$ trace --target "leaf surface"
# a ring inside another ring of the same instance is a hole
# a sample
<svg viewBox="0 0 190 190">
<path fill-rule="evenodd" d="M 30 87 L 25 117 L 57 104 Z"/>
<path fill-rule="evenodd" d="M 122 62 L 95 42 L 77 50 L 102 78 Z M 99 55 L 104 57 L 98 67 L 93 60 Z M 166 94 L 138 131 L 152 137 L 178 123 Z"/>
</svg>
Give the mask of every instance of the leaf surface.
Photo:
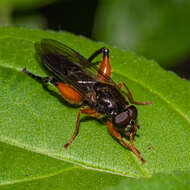
<svg viewBox="0 0 190 190">
<path fill-rule="evenodd" d="M 108 134 L 106 125 L 94 119 L 82 119 L 80 127 L 80 132 L 70 147 L 66 150 L 62 149 L 62 145 L 66 143 L 71 136 L 74 130 L 77 113 L 79 109 L 70 106 L 56 96 L 51 94 L 47 91 L 38 83 L 20 71 L 25 67 L 35 74 L 42 76 L 47 76 L 47 74 L 37 61 L 35 57 L 34 43 L 44 38 L 49 38 L 61 41 L 79 52 L 87 58 L 96 50 L 106 44 L 96 43 L 91 41 L 83 37 L 73 35 L 66 32 L 57 32 L 25 29 L 21 28 L 1 27 L 0 32 L 0 131 L 0 186 L 5 189 L 26 189 L 26 187 L 30 189 L 69 189 L 105 189 L 109 187 L 119 186 L 124 181 L 133 179 L 125 177 L 135 177 L 138 184 L 138 178 L 143 177 L 150 177 L 158 173 L 171 174 L 173 171 L 188 172 L 190 164 L 190 153 L 189 149 L 190 139 L 190 104 L 189 100 L 190 92 L 190 85 L 189 81 L 183 80 L 173 73 L 164 71 L 154 62 L 127 52 L 122 52 L 116 49 L 107 46 L 110 50 L 110 56 L 112 67 L 112 77 L 118 84 L 120 80 L 126 83 L 133 94 L 135 100 L 142 101 L 152 100 L 153 106 L 137 106 L 138 110 L 138 120 L 141 128 L 138 132 L 139 137 L 134 138 L 137 147 L 141 152 L 147 163 L 143 165 L 133 154 L 124 148 Z"/>
</svg>

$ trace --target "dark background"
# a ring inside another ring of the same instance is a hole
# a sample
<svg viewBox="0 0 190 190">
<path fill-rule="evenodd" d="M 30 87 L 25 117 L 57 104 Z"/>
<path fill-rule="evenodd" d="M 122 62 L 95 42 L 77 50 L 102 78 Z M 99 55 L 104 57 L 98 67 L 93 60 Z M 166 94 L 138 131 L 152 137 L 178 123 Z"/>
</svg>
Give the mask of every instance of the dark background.
<svg viewBox="0 0 190 190">
<path fill-rule="evenodd" d="M 58 30 L 56 31 L 65 30 L 77 34 L 86 36 L 94 40 L 105 42 L 119 48 L 128 50 L 144 56 L 149 59 L 153 59 L 166 69 L 171 70 L 183 77 L 189 79 L 190 77 L 190 29 L 188 21 L 190 17 L 190 4 L 186 1 L 167 0 L 167 2 L 160 0 L 156 1 L 150 0 L 135 1 L 132 3 L 127 0 L 104 0 L 100 1 L 96 0 L 72 0 L 54 1 L 56 0 L 45 1 L 41 0 L 41 3 L 15 4 L 8 6 L 4 4 L 0 10 L 6 10 L 2 18 L 2 24 L 47 29 Z M 123 39 L 127 39 L 125 44 L 120 43 Z M 127 23 L 125 28 L 125 23 Z"/>
</svg>

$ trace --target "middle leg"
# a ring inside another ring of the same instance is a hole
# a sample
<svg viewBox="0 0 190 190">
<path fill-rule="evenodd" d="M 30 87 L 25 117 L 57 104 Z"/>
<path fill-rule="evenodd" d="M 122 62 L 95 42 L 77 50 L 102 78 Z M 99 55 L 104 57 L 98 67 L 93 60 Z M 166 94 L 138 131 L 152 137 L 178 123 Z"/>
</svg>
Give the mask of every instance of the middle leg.
<svg viewBox="0 0 190 190">
<path fill-rule="evenodd" d="M 77 135 L 79 131 L 80 119 L 80 114 L 87 114 L 89 116 L 98 118 L 102 118 L 104 116 L 100 114 L 94 110 L 88 107 L 87 107 L 85 108 L 80 109 L 80 110 L 77 117 L 76 126 L 75 130 L 72 136 L 64 146 L 64 148 L 66 148 L 70 145 Z"/>
<path fill-rule="evenodd" d="M 132 95 L 132 94 L 126 84 L 122 82 L 121 81 L 118 85 L 118 87 L 120 90 L 123 85 L 126 90 L 128 95 L 128 97 L 131 103 L 139 105 L 145 105 L 152 104 L 152 101 L 143 102 L 139 102 L 135 101 Z"/>
<path fill-rule="evenodd" d="M 136 148 L 133 141 L 131 143 L 133 144 L 131 145 L 125 142 L 122 138 L 120 134 L 114 127 L 111 121 L 108 121 L 108 128 L 110 132 L 113 136 L 114 137 L 118 140 L 119 140 L 120 143 L 124 145 L 123 146 L 130 150 L 131 151 L 141 160 L 143 164 L 146 162 L 143 158 L 140 153 Z"/>
</svg>

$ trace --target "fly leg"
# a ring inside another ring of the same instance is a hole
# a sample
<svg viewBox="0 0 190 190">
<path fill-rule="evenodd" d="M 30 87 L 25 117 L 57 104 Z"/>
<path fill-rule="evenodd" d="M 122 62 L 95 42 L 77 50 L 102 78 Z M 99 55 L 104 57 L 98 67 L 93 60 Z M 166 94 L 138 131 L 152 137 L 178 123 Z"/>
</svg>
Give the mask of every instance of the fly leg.
<svg viewBox="0 0 190 190">
<path fill-rule="evenodd" d="M 130 134 L 130 137 L 129 137 L 132 147 L 134 147 L 139 154 L 141 153 L 136 149 L 134 142 L 134 138 L 136 134 L 136 132 L 138 128 L 138 122 L 137 119 L 133 128 L 133 130 Z"/>
<path fill-rule="evenodd" d="M 141 160 L 143 164 L 146 162 L 142 157 L 140 153 L 136 148 L 133 141 L 132 140 L 132 145 L 129 144 L 125 142 L 122 138 L 120 134 L 114 127 L 111 121 L 108 121 L 107 126 L 108 124 L 108 128 L 113 137 L 114 137 L 118 140 L 119 140 L 122 145 L 131 151 Z"/>
<path fill-rule="evenodd" d="M 49 82 L 54 85 L 56 84 L 54 83 L 58 82 L 52 77 L 42 77 L 35 75 L 27 70 L 26 68 L 25 68 L 21 71 L 25 73 L 32 78 L 43 84 L 47 84 Z"/>
<path fill-rule="evenodd" d="M 89 62 L 93 62 L 91 61 L 96 58 L 99 54 L 103 53 L 104 55 L 104 52 L 108 52 L 109 55 L 109 50 L 107 48 L 103 47 L 99 49 L 92 54 L 88 59 Z"/>
<path fill-rule="evenodd" d="M 87 114 L 89 116 L 93 117 L 102 118 L 103 116 L 95 111 L 96 110 L 94 110 L 90 108 L 86 107 L 81 109 L 80 110 L 77 117 L 76 126 L 75 130 L 72 136 L 69 140 L 64 146 L 64 148 L 66 148 L 70 145 L 77 135 L 79 131 L 80 119 L 80 114 Z"/>
<path fill-rule="evenodd" d="M 111 74 L 111 66 L 109 56 L 109 50 L 107 48 L 103 47 L 104 48 L 101 48 L 98 50 L 93 54 L 92 54 L 88 60 L 91 62 L 93 59 L 101 53 L 103 53 L 103 58 L 99 67 L 98 74 L 97 74 L 99 78 L 102 78 L 104 80 L 108 80 Z"/>
<path fill-rule="evenodd" d="M 123 85 L 126 90 L 128 94 L 128 97 L 131 103 L 139 105 L 143 105 L 152 104 L 152 101 L 143 102 L 139 102 L 135 101 L 132 95 L 132 94 L 129 89 L 126 85 L 125 83 L 121 82 L 120 82 L 118 86 L 120 90 Z"/>
<path fill-rule="evenodd" d="M 132 145 L 133 147 L 134 145 L 134 138 L 136 134 L 136 132 L 138 129 L 138 120 L 136 120 L 132 131 L 130 134 L 130 141 Z"/>
<path fill-rule="evenodd" d="M 57 88 L 64 99 L 68 102 L 72 104 L 80 105 L 82 102 L 82 98 L 79 93 L 75 91 L 72 87 L 66 84 L 62 83 L 58 81 L 54 78 L 52 77 L 41 77 L 33 74 L 24 68 L 23 71 L 25 73 L 36 80 L 42 83 L 43 84 L 51 83 L 52 84 Z"/>
</svg>

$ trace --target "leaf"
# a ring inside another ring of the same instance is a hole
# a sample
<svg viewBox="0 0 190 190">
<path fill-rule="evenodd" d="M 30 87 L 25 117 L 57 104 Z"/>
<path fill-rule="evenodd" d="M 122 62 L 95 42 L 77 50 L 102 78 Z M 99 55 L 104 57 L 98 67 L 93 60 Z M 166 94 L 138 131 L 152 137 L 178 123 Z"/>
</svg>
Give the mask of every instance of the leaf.
<svg viewBox="0 0 190 190">
<path fill-rule="evenodd" d="M 171 0 L 167 1 L 163 1 L 145 0 L 141 1 L 117 0 L 119 1 L 111 0 L 102 0 L 99 4 L 97 11 L 94 28 L 94 35 L 97 40 L 105 41 L 106 42 L 128 50 L 133 51 L 139 54 L 158 61 L 163 67 L 169 67 L 177 63 L 185 57 L 189 56 L 190 25 L 187 24 L 189 20 L 190 12 L 189 13 L 190 5 L 190 1 L 186 0 L 182 1 Z"/>
<path fill-rule="evenodd" d="M 32 72 L 41 76 L 47 76 L 44 70 L 39 64 L 35 58 L 34 43 L 44 38 L 58 39 L 87 57 L 100 47 L 105 46 L 105 44 L 97 43 L 91 41 L 83 37 L 73 35 L 66 32 L 57 32 L 8 27 L 0 27 L 0 84 L 1 88 L 0 95 L 0 179 L 0 186 L 5 189 L 50 189 L 102 189 L 117 186 L 133 179 L 126 177 L 134 177 L 139 184 L 138 178 L 143 177 L 150 177 L 158 173 L 169 174 L 177 170 L 183 173 L 189 171 L 190 155 L 189 147 L 190 141 L 190 104 L 189 100 L 190 92 L 190 86 L 189 81 L 183 80 L 171 72 L 166 72 L 154 62 L 127 52 L 122 52 L 116 49 L 107 46 L 110 50 L 110 57 L 112 65 L 112 74 L 113 78 L 116 82 L 125 81 L 128 86 L 131 90 L 136 100 L 141 101 L 152 100 L 153 106 L 137 106 L 138 110 L 138 120 L 141 127 L 135 140 L 136 146 L 141 152 L 147 163 L 143 165 L 133 154 L 124 148 L 108 134 L 106 125 L 94 119 L 86 120 L 82 118 L 80 132 L 68 150 L 63 150 L 62 146 L 71 136 L 74 130 L 77 113 L 79 109 L 70 106 L 45 90 L 41 85 L 20 71 L 25 67 Z M 157 177 L 159 183 L 163 183 Z M 152 145 L 152 149 L 148 148 Z"/>
</svg>

